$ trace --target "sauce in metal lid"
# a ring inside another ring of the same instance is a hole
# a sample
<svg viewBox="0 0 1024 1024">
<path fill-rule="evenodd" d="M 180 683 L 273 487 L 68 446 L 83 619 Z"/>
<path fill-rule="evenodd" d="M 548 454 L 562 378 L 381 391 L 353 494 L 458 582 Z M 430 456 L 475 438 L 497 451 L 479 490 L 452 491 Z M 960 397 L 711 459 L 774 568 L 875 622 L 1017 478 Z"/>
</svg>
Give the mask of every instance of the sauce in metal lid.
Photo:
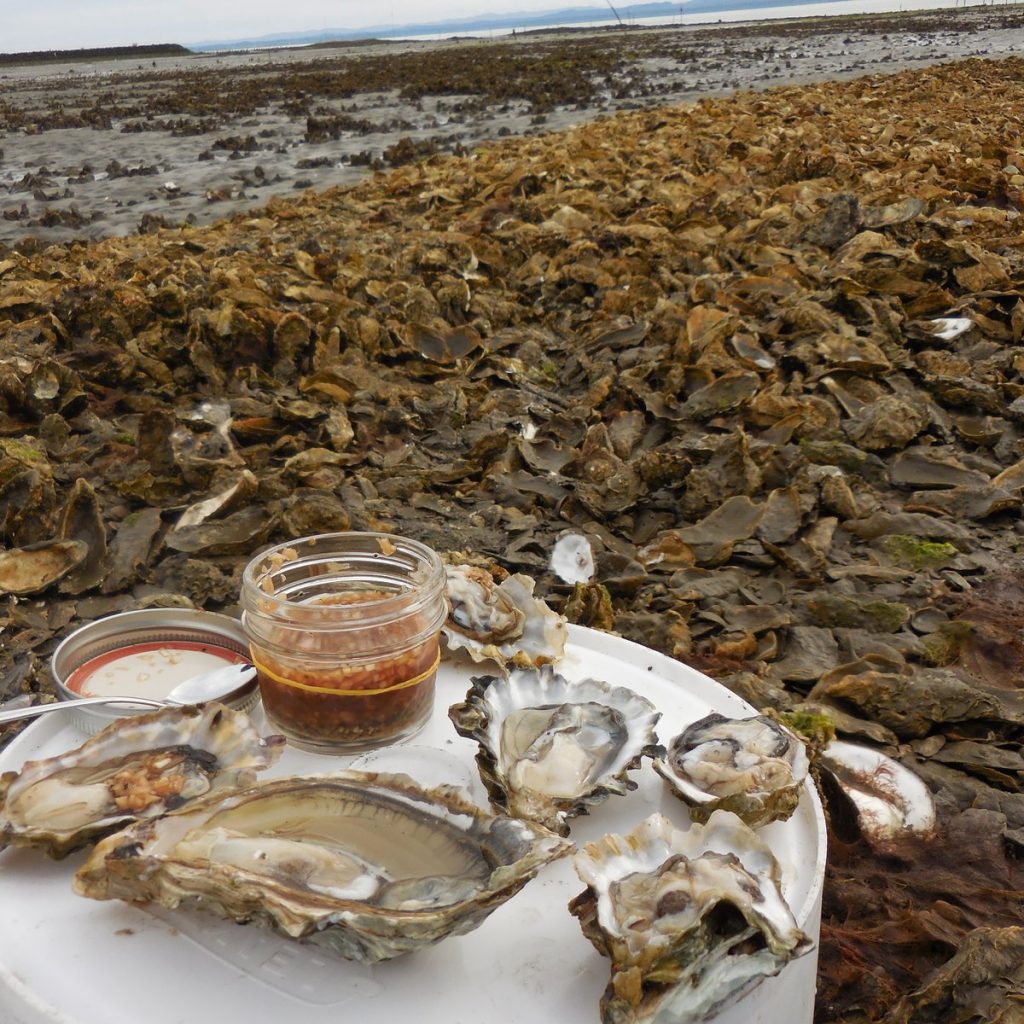
<svg viewBox="0 0 1024 1024">
<path fill-rule="evenodd" d="M 223 647 L 186 641 L 169 641 L 161 643 L 140 643 L 110 651 L 87 661 L 72 672 L 66 684 L 68 689 L 83 696 L 133 696 L 161 699 L 178 684 L 198 674 L 214 670 L 228 664 L 239 664 L 246 661 L 245 656 Z"/>
</svg>

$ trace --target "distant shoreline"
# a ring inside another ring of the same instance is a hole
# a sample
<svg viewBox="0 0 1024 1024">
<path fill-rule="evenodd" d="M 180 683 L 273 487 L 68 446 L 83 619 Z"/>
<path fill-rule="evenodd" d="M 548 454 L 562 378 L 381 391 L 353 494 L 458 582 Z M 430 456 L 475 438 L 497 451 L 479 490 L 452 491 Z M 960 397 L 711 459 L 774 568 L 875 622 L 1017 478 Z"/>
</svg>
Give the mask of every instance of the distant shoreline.
<svg viewBox="0 0 1024 1024">
<path fill-rule="evenodd" d="M 106 60 L 122 60 L 329 48 L 378 46 L 389 43 L 487 40 L 508 35 L 538 37 L 607 30 L 650 30 L 658 27 L 709 26 L 717 24 L 780 19 L 791 20 L 835 15 L 921 13 L 995 6 L 995 0 L 912 0 L 760 0 L 683 0 L 676 2 L 651 1 L 604 7 L 569 7 L 544 14 L 494 15 L 492 22 L 473 19 L 463 22 L 412 23 L 398 27 L 338 28 L 209 41 L 49 49 L 0 53 L 0 67 Z M 1002 0 L 1002 6 L 1018 5 L 1020 0 Z M 841 9 L 847 7 L 862 6 L 863 11 Z"/>
<path fill-rule="evenodd" d="M 193 55 L 193 51 L 179 44 L 153 44 L 149 45 L 83 48 L 67 50 L 53 50 L 31 51 L 6 54 L 0 52 L 0 67 L 19 65 L 62 63 L 91 60 L 146 59 Z"/>
</svg>

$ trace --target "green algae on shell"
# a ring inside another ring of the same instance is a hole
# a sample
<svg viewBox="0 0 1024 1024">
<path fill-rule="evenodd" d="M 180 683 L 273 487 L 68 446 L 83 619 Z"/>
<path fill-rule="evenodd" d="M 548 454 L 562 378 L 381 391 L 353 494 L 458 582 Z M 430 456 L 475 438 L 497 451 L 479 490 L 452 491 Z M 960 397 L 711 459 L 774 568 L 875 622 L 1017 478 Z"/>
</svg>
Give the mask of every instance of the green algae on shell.
<svg viewBox="0 0 1024 1024">
<path fill-rule="evenodd" d="M 942 541 L 932 541 L 907 535 L 897 534 L 880 539 L 880 548 L 898 564 L 905 565 L 915 570 L 936 569 L 947 565 L 956 558 L 959 552 L 952 544 Z"/>
</svg>

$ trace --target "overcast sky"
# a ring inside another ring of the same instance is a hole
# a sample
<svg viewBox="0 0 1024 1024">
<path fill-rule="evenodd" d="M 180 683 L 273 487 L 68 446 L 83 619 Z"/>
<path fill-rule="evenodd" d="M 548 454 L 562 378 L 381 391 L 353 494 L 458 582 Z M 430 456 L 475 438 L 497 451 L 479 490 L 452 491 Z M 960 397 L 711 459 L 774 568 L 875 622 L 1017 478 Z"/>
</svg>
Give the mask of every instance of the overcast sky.
<svg viewBox="0 0 1024 1024">
<path fill-rule="evenodd" d="M 173 42 L 182 43 L 249 38 L 282 32 L 397 25 L 493 12 L 556 10 L 575 5 L 579 0 L 435 0 L 430 4 L 417 0 L 193 0 L 0 0 L 0 52 Z M 588 6 L 601 0 L 582 0 Z"/>
</svg>

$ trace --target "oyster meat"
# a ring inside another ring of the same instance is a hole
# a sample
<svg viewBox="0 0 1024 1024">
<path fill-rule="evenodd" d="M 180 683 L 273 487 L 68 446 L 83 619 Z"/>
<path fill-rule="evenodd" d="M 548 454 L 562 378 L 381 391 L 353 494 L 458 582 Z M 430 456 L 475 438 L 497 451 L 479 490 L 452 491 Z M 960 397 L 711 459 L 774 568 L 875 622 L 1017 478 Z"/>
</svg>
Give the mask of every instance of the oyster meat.
<svg viewBox="0 0 1024 1024">
<path fill-rule="evenodd" d="M 447 566 L 446 596 L 450 611 L 442 631 L 450 649 L 464 649 L 475 662 L 492 659 L 503 665 L 510 662 L 519 667 L 541 666 L 563 656 L 567 635 L 566 619 L 553 611 L 540 599 L 533 596 L 535 581 L 523 574 L 509 576 L 499 584 L 487 570 L 469 565 Z"/>
<path fill-rule="evenodd" d="M 0 774 L 0 850 L 7 846 L 38 846 L 57 859 L 140 818 L 156 816 L 214 790 L 249 786 L 258 772 L 274 763 L 283 751 L 284 737 L 261 738 L 247 715 L 216 703 L 197 706 L 173 707 L 117 720 L 76 749 L 45 760 L 27 762 L 20 771 Z"/>
<path fill-rule="evenodd" d="M 778 722 L 767 716 L 733 719 L 713 713 L 689 726 L 671 741 L 664 755 L 655 759 L 654 767 L 688 806 L 692 820 L 705 823 L 713 811 L 720 809 L 733 812 L 753 829 L 773 821 L 788 819 L 799 804 L 802 786 L 807 776 L 809 761 L 803 742 Z"/>
<path fill-rule="evenodd" d="M 601 1000 L 602 1024 L 684 1024 L 701 1021 L 737 997 L 758 979 L 777 974 L 789 961 L 809 952 L 814 943 L 799 927 L 782 891 L 780 867 L 768 846 L 733 813 L 716 810 L 705 825 L 694 824 L 684 833 L 659 814 L 652 815 L 626 836 L 607 835 L 576 854 L 573 865 L 587 889 L 568 904 L 589 941 L 612 961 L 611 978 Z"/>
<path fill-rule="evenodd" d="M 651 703 L 626 687 L 615 687 L 594 679 L 570 681 L 546 666 L 535 670 L 514 670 L 506 677 L 485 676 L 474 678 L 465 702 L 451 706 L 448 713 L 459 734 L 478 740 L 477 765 L 493 805 L 517 817 L 536 821 L 564 835 L 568 834 L 567 819 L 587 812 L 588 807 L 615 793 L 621 795 L 637 787 L 626 772 L 639 766 L 642 757 L 660 753 L 654 728 L 660 716 Z"/>
<path fill-rule="evenodd" d="M 237 922 L 260 921 L 295 939 L 325 947 L 349 959 L 367 963 L 388 959 L 477 927 L 492 910 L 515 894 L 542 866 L 568 852 L 571 844 L 534 824 L 485 813 L 447 788 L 422 790 L 408 776 L 346 771 L 322 776 L 299 776 L 262 782 L 244 791 L 213 795 L 160 818 L 140 822 L 98 844 L 76 876 L 75 891 L 96 899 L 116 898 L 207 910 Z"/>
</svg>

